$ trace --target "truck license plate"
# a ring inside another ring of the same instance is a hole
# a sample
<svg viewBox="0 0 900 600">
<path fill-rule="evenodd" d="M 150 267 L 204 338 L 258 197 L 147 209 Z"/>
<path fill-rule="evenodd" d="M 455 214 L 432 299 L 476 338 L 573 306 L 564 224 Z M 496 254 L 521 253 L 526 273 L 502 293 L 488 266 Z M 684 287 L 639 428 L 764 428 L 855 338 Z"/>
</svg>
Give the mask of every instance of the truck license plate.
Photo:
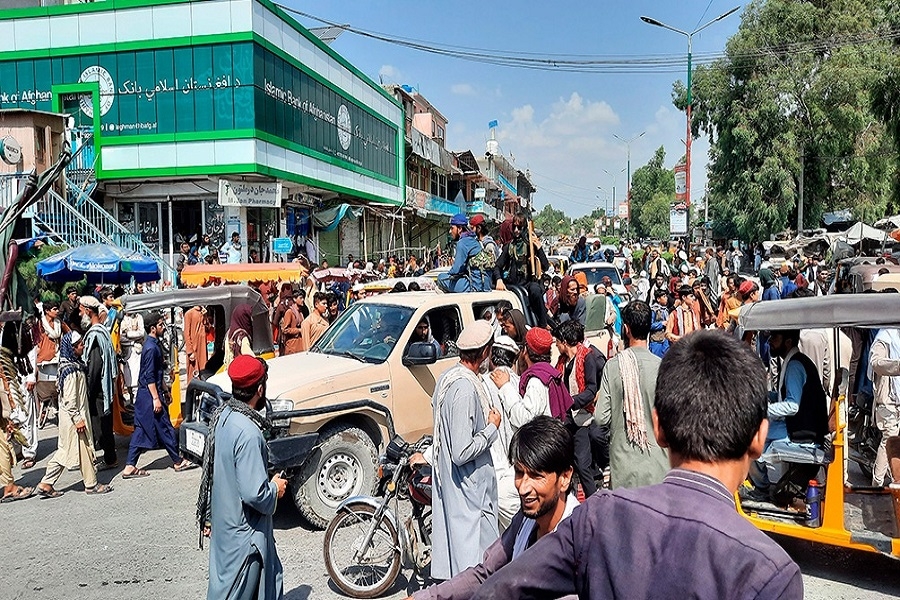
<svg viewBox="0 0 900 600">
<path fill-rule="evenodd" d="M 203 456 L 205 444 L 205 437 L 201 432 L 188 429 L 184 432 L 186 433 L 185 443 L 187 450 L 198 456 Z"/>
</svg>

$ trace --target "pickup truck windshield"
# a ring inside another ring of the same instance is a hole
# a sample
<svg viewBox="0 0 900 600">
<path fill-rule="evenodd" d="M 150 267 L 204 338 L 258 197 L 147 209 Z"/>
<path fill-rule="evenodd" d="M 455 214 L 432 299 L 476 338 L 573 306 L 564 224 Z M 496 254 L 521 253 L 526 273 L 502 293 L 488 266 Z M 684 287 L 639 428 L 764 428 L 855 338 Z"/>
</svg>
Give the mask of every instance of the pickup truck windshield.
<svg viewBox="0 0 900 600">
<path fill-rule="evenodd" d="M 609 276 L 613 284 L 621 285 L 622 283 L 618 270 L 614 267 L 580 267 L 572 270 L 573 273 L 577 271 L 585 273 L 588 285 L 592 291 L 594 285 L 601 283 L 604 276 Z"/>
<path fill-rule="evenodd" d="M 365 303 L 360 302 L 352 305 L 331 325 L 314 346 L 312 350 L 326 354 L 350 357 L 363 362 L 380 363 L 385 361 L 397 343 L 414 313 L 414 309 L 402 306 Z"/>
</svg>

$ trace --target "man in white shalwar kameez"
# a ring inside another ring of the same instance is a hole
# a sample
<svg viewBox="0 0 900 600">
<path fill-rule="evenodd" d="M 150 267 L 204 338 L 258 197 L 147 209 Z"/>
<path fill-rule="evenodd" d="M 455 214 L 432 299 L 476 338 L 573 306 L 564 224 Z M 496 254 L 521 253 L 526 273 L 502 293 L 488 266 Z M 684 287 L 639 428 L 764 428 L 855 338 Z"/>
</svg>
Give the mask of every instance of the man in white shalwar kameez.
<svg viewBox="0 0 900 600">
<path fill-rule="evenodd" d="M 460 362 L 445 373 L 437 383 L 432 401 L 434 417 L 434 444 L 424 458 L 434 466 L 433 494 L 432 577 L 439 580 L 448 579 L 468 568 L 481 562 L 484 551 L 499 537 L 497 483 L 490 448 L 497 436 L 501 418 L 500 412 L 490 405 L 489 395 L 479 376 L 490 355 L 494 331 L 488 322 L 480 320 L 465 327 L 459 338 Z M 410 462 L 422 460 L 422 455 L 414 455 Z"/>
</svg>

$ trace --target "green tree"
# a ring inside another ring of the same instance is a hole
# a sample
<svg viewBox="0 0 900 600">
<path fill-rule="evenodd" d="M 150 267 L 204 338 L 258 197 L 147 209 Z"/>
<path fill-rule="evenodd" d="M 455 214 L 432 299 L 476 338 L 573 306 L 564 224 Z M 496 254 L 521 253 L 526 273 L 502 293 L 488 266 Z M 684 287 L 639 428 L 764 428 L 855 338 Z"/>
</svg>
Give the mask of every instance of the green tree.
<svg viewBox="0 0 900 600">
<path fill-rule="evenodd" d="M 585 215 L 575 219 L 572 223 L 572 230 L 573 236 L 580 237 L 582 230 L 587 237 L 592 237 L 596 235 L 596 223 L 595 218 L 591 215 Z"/>
<path fill-rule="evenodd" d="M 669 239 L 669 227 L 670 205 L 674 198 L 674 192 L 670 194 L 663 192 L 656 192 L 650 201 L 642 204 L 638 218 L 642 231 L 646 231 L 645 236 L 657 239 Z"/>
<path fill-rule="evenodd" d="M 871 108 L 871 89 L 895 60 L 891 53 L 885 7 L 891 0 L 755 0 L 746 7 L 739 30 L 726 44 L 726 57 L 696 70 L 693 88 L 693 134 L 706 133 L 710 138 L 710 212 L 720 234 L 755 240 L 796 225 L 800 170 L 804 176 L 804 226 L 817 225 L 823 212 L 848 207 L 860 218 L 869 221 L 885 213 L 895 166 L 889 158 L 891 147 L 884 125 Z M 673 103 L 682 110 L 686 107 L 686 90 L 679 81 L 673 88 Z"/>
<path fill-rule="evenodd" d="M 893 199 L 891 210 L 896 213 L 896 208 L 900 203 L 900 146 L 900 64 L 896 59 L 900 51 L 900 39 L 894 35 L 892 49 L 894 59 L 878 81 L 873 85 L 871 96 L 871 106 L 874 114 L 880 118 L 886 127 L 888 133 L 893 141 L 895 152 L 895 169 L 892 183 Z M 900 0 L 890 0 L 885 11 L 891 32 L 900 29 Z"/>
<path fill-rule="evenodd" d="M 535 228 L 541 230 L 544 235 L 561 235 L 568 234 L 571 229 L 571 220 L 563 211 L 555 209 L 548 203 L 534 218 Z"/>
<path fill-rule="evenodd" d="M 675 187 L 674 174 L 671 169 L 665 167 L 665 150 L 661 145 L 647 164 L 637 169 L 632 175 L 631 202 L 632 228 L 638 237 L 649 237 L 668 238 L 668 231 L 669 203 L 675 200 Z M 659 223 L 665 223 L 665 230 L 660 233 Z M 665 207 L 661 209 L 662 203 L 665 198 Z M 651 209 L 644 210 L 647 205 L 651 205 Z M 651 232 L 655 229 L 656 233 Z"/>
</svg>

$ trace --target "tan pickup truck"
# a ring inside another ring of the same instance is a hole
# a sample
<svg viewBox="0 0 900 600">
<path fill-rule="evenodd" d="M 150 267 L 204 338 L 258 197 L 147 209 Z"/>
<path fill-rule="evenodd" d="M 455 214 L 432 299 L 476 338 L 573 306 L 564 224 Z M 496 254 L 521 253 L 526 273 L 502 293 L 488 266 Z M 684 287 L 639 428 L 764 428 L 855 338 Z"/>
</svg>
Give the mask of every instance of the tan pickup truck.
<svg viewBox="0 0 900 600">
<path fill-rule="evenodd" d="M 521 309 L 518 294 L 496 291 L 487 293 L 445 294 L 430 292 L 412 292 L 374 296 L 351 305 L 325 333 L 311 351 L 269 360 L 267 395 L 280 420 L 290 419 L 289 424 L 277 438 L 269 441 L 270 462 L 287 472 L 294 501 L 302 516 L 312 525 L 325 528 L 342 500 L 355 495 L 371 493 L 375 487 L 377 455 L 396 433 L 411 441 L 432 430 L 431 397 L 438 377 L 459 360 L 455 343 L 462 329 L 504 300 Z M 428 341 L 413 343 L 416 329 L 424 320 L 429 324 Z M 226 374 L 216 375 L 208 381 L 229 392 L 231 387 Z"/>
</svg>

